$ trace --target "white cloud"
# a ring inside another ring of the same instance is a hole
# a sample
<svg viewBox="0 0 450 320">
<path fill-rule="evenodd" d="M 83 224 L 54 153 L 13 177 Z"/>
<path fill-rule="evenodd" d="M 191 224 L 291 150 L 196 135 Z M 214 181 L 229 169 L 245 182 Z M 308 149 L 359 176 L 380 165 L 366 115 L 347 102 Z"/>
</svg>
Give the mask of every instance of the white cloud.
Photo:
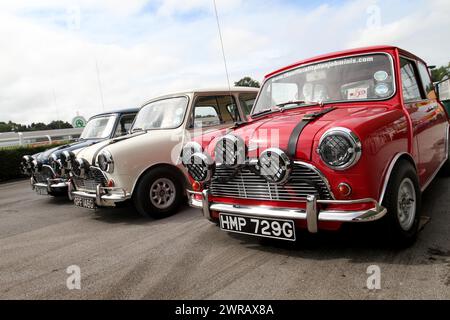
<svg viewBox="0 0 450 320">
<path fill-rule="evenodd" d="M 445 40 L 450 37 L 450 22 L 448 18 L 450 13 L 450 2 L 445 0 L 428 0 L 420 6 L 414 11 L 404 15 L 399 16 L 398 19 L 381 24 L 378 28 L 368 28 L 360 29 L 353 40 L 349 43 L 349 47 L 362 46 L 370 45 L 374 43 L 389 44 L 397 45 L 418 55 L 427 61 L 431 64 L 437 64 L 441 65 L 446 64 L 450 61 L 450 42 Z M 385 7 L 380 6 L 381 10 L 381 18 L 389 7 L 392 10 L 384 1 Z M 395 8 L 398 10 L 407 10 L 407 6 Z"/>
<path fill-rule="evenodd" d="M 69 121 L 77 111 L 88 117 L 102 110 L 96 71 L 96 60 L 99 68 L 106 109 L 137 105 L 158 94 L 193 87 L 226 85 L 226 80 L 213 9 L 212 0 L 136 0 L 126 1 L 50 0 L 0 2 L 0 71 L 0 121 L 12 120 L 23 123 L 42 121 L 47 122 L 57 118 Z M 217 0 L 231 80 L 235 81 L 244 76 L 249 75 L 259 80 L 267 73 L 277 68 L 310 56 L 357 46 L 381 44 L 399 45 L 418 54 L 434 64 L 443 64 L 449 60 L 450 45 L 441 40 L 449 37 L 449 1 L 435 0 L 431 2 L 377 1 L 381 11 L 381 25 L 376 29 L 367 27 L 368 15 L 367 10 L 375 1 L 369 0 L 313 5 L 309 1 L 307 7 L 291 1 Z M 67 8 L 80 7 L 80 29 L 67 28 Z"/>
</svg>

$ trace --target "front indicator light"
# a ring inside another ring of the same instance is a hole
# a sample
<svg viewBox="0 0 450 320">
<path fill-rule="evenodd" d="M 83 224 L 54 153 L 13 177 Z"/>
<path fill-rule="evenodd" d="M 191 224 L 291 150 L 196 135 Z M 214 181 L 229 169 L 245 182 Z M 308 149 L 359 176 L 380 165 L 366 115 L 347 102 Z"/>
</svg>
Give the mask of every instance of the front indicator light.
<svg viewBox="0 0 450 320">
<path fill-rule="evenodd" d="M 351 195 L 352 191 L 351 186 L 346 183 L 340 183 L 338 186 L 338 190 L 341 196 L 347 197 Z"/>
<path fill-rule="evenodd" d="M 200 182 L 196 181 L 195 180 L 192 184 L 192 190 L 197 192 L 201 190 L 201 186 Z"/>
</svg>

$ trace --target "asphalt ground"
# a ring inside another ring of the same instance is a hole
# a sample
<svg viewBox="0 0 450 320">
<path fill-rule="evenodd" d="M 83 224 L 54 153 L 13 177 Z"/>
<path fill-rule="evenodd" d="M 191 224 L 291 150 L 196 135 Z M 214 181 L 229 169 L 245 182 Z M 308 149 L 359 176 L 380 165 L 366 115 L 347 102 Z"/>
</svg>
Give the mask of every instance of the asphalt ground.
<svg viewBox="0 0 450 320">
<path fill-rule="evenodd" d="M 162 220 L 143 219 L 130 206 L 93 212 L 75 207 L 69 200 L 36 195 L 30 188 L 27 181 L 17 181 L 0 185 L 0 298 L 5 299 L 408 299 L 450 299 L 450 179 L 438 178 L 423 195 L 423 228 L 416 243 L 408 249 L 396 250 L 379 243 L 380 234 L 368 225 L 350 225 L 338 232 L 316 234 L 299 233 L 296 244 L 225 233 L 219 230 L 217 226 L 204 219 L 199 211 L 185 206 L 179 214 Z M 80 268 L 80 290 L 69 290 L 66 284 L 69 276 L 66 269 L 74 264 Z M 370 266 L 378 266 L 380 271 L 380 289 L 367 289 Z"/>
</svg>

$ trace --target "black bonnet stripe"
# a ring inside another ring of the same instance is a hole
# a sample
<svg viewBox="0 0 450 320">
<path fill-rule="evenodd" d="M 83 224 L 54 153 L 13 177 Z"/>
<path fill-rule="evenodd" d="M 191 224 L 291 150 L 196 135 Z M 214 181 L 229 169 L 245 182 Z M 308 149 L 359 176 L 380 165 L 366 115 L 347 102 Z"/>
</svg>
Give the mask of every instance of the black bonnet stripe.
<svg viewBox="0 0 450 320">
<path fill-rule="evenodd" d="M 333 107 L 331 108 L 325 109 L 319 112 L 309 114 L 305 114 L 302 119 L 296 126 L 293 130 L 290 136 L 288 143 L 288 155 L 291 157 L 295 157 L 298 141 L 303 130 L 309 122 L 310 122 L 334 110 L 335 108 Z"/>
</svg>

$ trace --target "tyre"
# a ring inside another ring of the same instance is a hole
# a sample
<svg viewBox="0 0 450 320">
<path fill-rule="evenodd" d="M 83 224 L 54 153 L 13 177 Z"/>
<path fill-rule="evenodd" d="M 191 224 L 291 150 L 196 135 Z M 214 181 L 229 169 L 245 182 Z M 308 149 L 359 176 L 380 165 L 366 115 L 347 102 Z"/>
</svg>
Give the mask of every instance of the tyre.
<svg viewBox="0 0 450 320">
<path fill-rule="evenodd" d="M 383 231 L 382 236 L 386 235 L 390 245 L 394 247 L 406 247 L 412 244 L 416 239 L 418 231 L 420 217 L 421 193 L 415 168 L 409 161 L 401 160 L 395 167 L 387 187 L 384 200 L 382 205 L 387 209 L 387 215 L 380 221 Z"/>
<path fill-rule="evenodd" d="M 136 209 L 140 214 L 146 217 L 151 217 L 157 219 L 165 218 L 177 212 L 181 202 L 183 194 L 183 184 L 177 175 L 173 171 L 163 168 L 157 168 L 144 174 L 137 186 L 133 196 L 133 202 Z"/>
<path fill-rule="evenodd" d="M 440 174 L 445 177 L 449 177 L 450 175 L 450 141 L 447 141 L 448 145 L 447 149 L 448 155 L 447 159 L 442 168 Z"/>
<path fill-rule="evenodd" d="M 63 197 L 67 196 L 67 191 L 63 190 L 53 190 L 48 193 L 50 196 L 57 197 Z"/>
</svg>

